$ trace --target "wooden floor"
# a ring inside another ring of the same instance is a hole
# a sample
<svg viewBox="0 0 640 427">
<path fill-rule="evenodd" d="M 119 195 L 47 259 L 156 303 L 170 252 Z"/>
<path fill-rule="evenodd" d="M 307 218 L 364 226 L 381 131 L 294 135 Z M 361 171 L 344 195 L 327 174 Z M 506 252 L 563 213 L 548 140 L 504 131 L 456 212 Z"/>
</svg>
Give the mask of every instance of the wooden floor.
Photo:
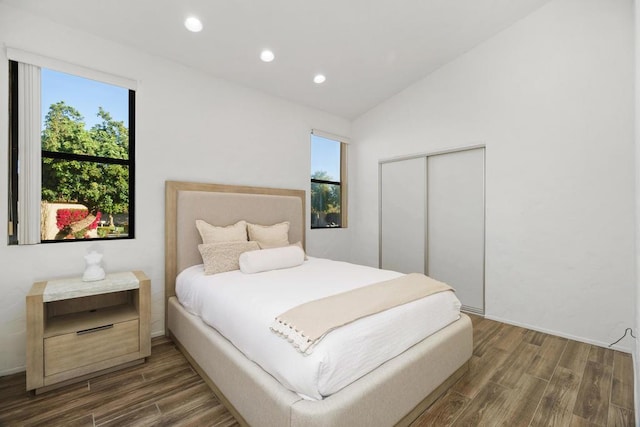
<svg viewBox="0 0 640 427">
<path fill-rule="evenodd" d="M 474 326 L 474 349 L 469 372 L 417 419 L 413 426 L 576 426 L 634 426 L 633 366 L 631 355 L 489 320 L 471 315 Z"/>
<path fill-rule="evenodd" d="M 67 427 L 94 426 L 238 426 L 229 412 L 225 409 L 171 341 L 163 337 L 152 339 L 152 353 L 145 364 L 139 365 L 36 396 L 25 393 L 25 373 L 0 378 L 0 426 L 63 426 Z"/>
<path fill-rule="evenodd" d="M 414 422 L 413 427 L 432 426 L 634 426 L 633 367 L 630 355 L 552 336 L 472 316 L 474 327 L 474 351 L 469 372 Z M 147 363 L 37 396 L 25 393 L 25 373 L 0 378 L 0 426 L 234 426 L 238 425 L 172 343 L 164 338 L 153 339 L 152 354 Z"/>
</svg>

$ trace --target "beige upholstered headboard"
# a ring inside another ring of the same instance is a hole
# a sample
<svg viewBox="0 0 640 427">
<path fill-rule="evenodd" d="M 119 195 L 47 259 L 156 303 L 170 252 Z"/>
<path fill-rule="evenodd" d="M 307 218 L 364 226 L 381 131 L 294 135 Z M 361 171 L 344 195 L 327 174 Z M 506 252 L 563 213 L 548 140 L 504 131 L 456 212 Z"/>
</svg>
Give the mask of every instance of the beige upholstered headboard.
<svg viewBox="0 0 640 427">
<path fill-rule="evenodd" d="M 293 243 L 300 241 L 305 245 L 305 190 L 295 190 L 251 187 L 171 181 L 166 181 L 165 193 L 165 299 L 175 295 L 175 278 L 180 271 L 190 266 L 203 263 L 197 247 L 201 242 L 200 236 L 195 226 L 195 219 L 202 219 L 214 225 L 229 225 L 243 219 L 252 223 L 269 225 L 284 221 L 290 221 L 289 241 Z"/>
</svg>

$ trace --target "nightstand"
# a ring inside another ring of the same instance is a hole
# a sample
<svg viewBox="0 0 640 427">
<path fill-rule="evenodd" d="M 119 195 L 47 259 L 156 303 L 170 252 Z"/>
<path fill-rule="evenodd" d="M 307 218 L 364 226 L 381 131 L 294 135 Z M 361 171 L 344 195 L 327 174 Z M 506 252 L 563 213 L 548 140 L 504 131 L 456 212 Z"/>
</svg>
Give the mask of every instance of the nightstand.
<svg viewBox="0 0 640 427">
<path fill-rule="evenodd" d="M 84 283 L 81 278 L 62 279 L 34 283 L 26 298 L 27 318 L 26 388 L 38 393 L 136 364 L 144 362 L 144 358 L 150 355 L 151 346 L 150 335 L 150 281 L 142 271 L 107 274 L 104 280 Z"/>
</svg>

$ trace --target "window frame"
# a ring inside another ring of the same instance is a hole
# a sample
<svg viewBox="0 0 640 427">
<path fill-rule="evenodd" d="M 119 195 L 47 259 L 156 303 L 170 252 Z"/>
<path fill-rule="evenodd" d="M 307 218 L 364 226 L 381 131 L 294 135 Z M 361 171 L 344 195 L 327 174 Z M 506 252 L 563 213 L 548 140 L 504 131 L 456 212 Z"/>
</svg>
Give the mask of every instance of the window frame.
<svg viewBox="0 0 640 427">
<path fill-rule="evenodd" d="M 323 227 L 313 226 L 312 220 L 310 226 L 312 230 L 329 229 L 339 229 L 348 228 L 347 191 L 347 149 L 348 145 L 345 138 L 323 132 L 322 131 L 312 130 L 311 135 L 316 136 L 334 141 L 340 143 L 340 174 L 339 181 L 324 180 L 312 178 L 310 180 L 311 185 L 314 184 L 322 184 L 337 185 L 340 189 L 340 226 L 336 227 Z M 310 139 L 310 146 L 313 146 L 313 139 Z M 312 206 L 311 194 L 311 190 L 310 193 L 310 204 Z M 312 215 L 311 206 L 310 206 L 309 215 Z M 314 173 L 311 170 L 311 175 Z"/>
<path fill-rule="evenodd" d="M 40 170 L 41 172 L 44 158 L 67 161 L 76 161 L 106 164 L 116 164 L 128 167 L 129 202 L 128 207 L 128 232 L 126 236 L 105 237 L 53 240 L 39 240 L 40 244 L 89 241 L 103 241 L 135 239 L 135 163 L 135 128 L 136 90 L 126 87 L 128 94 L 128 154 L 127 159 L 122 159 L 90 155 L 49 151 L 40 148 L 41 157 Z M 20 245 L 18 237 L 19 218 L 18 213 L 18 180 L 20 152 L 18 147 L 19 115 L 18 95 L 19 83 L 18 60 L 9 59 L 9 172 L 9 214 L 8 223 L 9 232 L 8 245 Z M 44 68 L 65 73 L 82 78 L 89 78 L 83 73 L 56 69 L 56 67 L 44 66 Z M 111 81 L 105 81 L 99 78 L 92 79 L 100 82 L 115 86 L 121 86 Z M 42 202 L 42 191 L 39 198 Z"/>
</svg>

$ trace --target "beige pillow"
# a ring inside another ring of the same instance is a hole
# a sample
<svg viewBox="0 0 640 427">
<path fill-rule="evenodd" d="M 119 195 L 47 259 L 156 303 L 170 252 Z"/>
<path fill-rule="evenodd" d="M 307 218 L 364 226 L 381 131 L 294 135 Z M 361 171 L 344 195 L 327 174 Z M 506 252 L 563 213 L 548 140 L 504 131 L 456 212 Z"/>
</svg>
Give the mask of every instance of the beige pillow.
<svg viewBox="0 0 640 427">
<path fill-rule="evenodd" d="M 239 221 L 235 224 L 227 226 L 215 226 L 198 219 L 196 222 L 196 226 L 200 234 L 204 244 L 224 242 L 234 242 L 238 241 L 243 242 L 247 242 L 247 230 L 246 232 L 247 223 L 243 220 Z"/>
<path fill-rule="evenodd" d="M 241 254 L 248 251 L 259 250 L 258 242 L 224 242 L 222 243 L 211 243 L 198 245 L 204 264 L 205 274 L 208 275 L 230 271 L 239 270 L 239 259 Z"/>
<path fill-rule="evenodd" d="M 269 226 L 248 223 L 247 226 L 249 238 L 250 241 L 256 241 L 261 244 L 270 245 L 270 247 L 280 247 L 289 245 L 288 233 L 290 223 L 287 221 Z"/>
</svg>

